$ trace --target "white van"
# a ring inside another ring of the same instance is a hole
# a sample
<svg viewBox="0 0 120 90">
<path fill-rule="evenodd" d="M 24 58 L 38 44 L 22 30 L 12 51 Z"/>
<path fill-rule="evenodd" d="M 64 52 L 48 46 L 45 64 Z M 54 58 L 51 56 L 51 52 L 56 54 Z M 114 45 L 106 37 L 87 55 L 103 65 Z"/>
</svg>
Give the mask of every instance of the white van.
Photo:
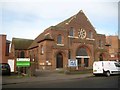
<svg viewBox="0 0 120 90">
<path fill-rule="evenodd" d="M 95 75 L 102 74 L 108 76 L 110 76 L 112 74 L 120 74 L 120 63 L 119 63 L 115 61 L 95 61 L 93 64 L 93 74 Z"/>
</svg>

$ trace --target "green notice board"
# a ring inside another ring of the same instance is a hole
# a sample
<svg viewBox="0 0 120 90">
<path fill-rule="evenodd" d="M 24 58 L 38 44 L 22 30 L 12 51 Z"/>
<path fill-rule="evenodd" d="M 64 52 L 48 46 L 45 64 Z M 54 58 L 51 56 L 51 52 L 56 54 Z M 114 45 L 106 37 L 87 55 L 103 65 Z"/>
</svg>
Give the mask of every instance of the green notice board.
<svg viewBox="0 0 120 90">
<path fill-rule="evenodd" d="M 17 65 L 19 67 L 29 67 L 30 65 L 30 58 L 17 58 L 16 66 Z"/>
</svg>

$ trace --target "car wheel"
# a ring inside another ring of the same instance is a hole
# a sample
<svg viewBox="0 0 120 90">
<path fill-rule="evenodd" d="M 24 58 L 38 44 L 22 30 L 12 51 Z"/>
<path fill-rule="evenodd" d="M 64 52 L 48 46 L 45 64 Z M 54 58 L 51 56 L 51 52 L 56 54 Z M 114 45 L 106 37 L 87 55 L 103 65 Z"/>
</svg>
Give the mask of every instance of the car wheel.
<svg viewBox="0 0 120 90">
<path fill-rule="evenodd" d="M 104 74 L 108 77 L 110 76 L 110 72 L 108 71 Z"/>
<path fill-rule="evenodd" d="M 11 73 L 11 72 L 9 72 L 8 74 L 10 77 Z"/>
</svg>

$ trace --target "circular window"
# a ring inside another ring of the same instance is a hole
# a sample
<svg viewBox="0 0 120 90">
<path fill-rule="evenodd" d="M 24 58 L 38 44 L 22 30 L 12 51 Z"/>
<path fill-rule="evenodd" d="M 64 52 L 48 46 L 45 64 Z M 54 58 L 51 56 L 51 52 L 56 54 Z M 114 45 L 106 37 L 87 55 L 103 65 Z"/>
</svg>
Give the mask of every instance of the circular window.
<svg viewBox="0 0 120 90">
<path fill-rule="evenodd" d="M 84 29 L 80 29 L 78 33 L 78 36 L 82 39 L 84 39 L 86 36 L 86 31 Z"/>
</svg>

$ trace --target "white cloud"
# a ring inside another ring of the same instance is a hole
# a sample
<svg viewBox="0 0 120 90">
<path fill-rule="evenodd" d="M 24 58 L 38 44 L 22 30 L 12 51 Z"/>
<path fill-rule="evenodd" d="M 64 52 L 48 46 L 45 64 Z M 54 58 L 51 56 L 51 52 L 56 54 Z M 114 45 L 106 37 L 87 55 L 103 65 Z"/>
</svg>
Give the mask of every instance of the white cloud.
<svg viewBox="0 0 120 90">
<path fill-rule="evenodd" d="M 90 20 L 94 27 L 96 27 L 98 31 L 100 30 L 101 32 L 99 33 L 105 33 L 102 31 L 107 30 L 102 28 L 104 30 L 98 29 L 102 27 L 97 26 L 99 22 L 100 25 L 104 24 L 105 20 L 109 20 L 112 21 L 117 20 L 117 1 L 119 0 L 113 0 L 108 2 L 108 0 L 103 1 L 99 2 L 95 0 L 91 0 L 93 2 L 90 2 L 90 0 L 79 1 L 81 0 L 33 0 L 5 0 L 3 1 L 2 2 L 2 9 L 7 12 L 13 12 L 13 14 L 18 18 L 12 17 L 11 17 L 8 15 L 5 16 L 12 19 L 12 22 L 10 22 L 6 21 L 5 24 L 7 27 L 4 26 L 3 29 L 4 30 L 3 32 L 8 34 L 9 37 L 18 37 L 16 36 L 22 37 L 33 38 L 31 39 L 38 37 L 35 35 L 39 35 L 43 30 L 52 25 L 54 25 L 68 18 L 77 13 L 82 9 L 85 13 L 89 20 Z M 111 3 L 114 1 L 116 1 L 116 3 Z M 23 30 L 25 35 L 21 34 L 23 32 Z M 30 20 L 31 21 L 27 21 L 26 19 Z M 34 17 L 29 17 L 29 16 L 33 16 Z M 97 21 L 97 25 L 96 23 Z"/>
<path fill-rule="evenodd" d="M 116 6 L 115 8 L 114 5 L 110 5 L 110 4 L 114 4 L 115 3 L 96 2 L 82 2 L 78 0 L 75 1 L 77 2 L 71 1 L 73 0 L 69 1 L 65 1 L 67 2 L 60 1 L 58 0 L 58 2 L 53 1 L 55 0 L 51 0 L 51 2 L 50 2 L 46 0 L 46 3 L 45 1 L 41 1 L 40 3 L 40 1 L 36 3 L 37 2 L 19 2 L 21 3 L 14 2 L 10 2 L 4 3 L 4 7 L 9 10 L 12 11 L 20 13 L 25 13 L 32 14 L 36 15 L 40 17 L 40 16 L 44 18 L 52 18 L 59 17 L 59 16 L 62 12 L 63 14 L 72 13 L 70 12 L 74 13 L 79 10 L 81 9 L 85 9 L 88 12 L 90 12 L 94 14 L 95 15 L 101 15 L 101 13 L 106 15 L 107 11 L 108 12 L 107 10 L 111 10 L 111 13 L 107 16 L 110 16 L 116 14 L 115 11 L 116 10 L 117 10 Z M 71 9 L 72 7 L 72 11 Z"/>
</svg>

